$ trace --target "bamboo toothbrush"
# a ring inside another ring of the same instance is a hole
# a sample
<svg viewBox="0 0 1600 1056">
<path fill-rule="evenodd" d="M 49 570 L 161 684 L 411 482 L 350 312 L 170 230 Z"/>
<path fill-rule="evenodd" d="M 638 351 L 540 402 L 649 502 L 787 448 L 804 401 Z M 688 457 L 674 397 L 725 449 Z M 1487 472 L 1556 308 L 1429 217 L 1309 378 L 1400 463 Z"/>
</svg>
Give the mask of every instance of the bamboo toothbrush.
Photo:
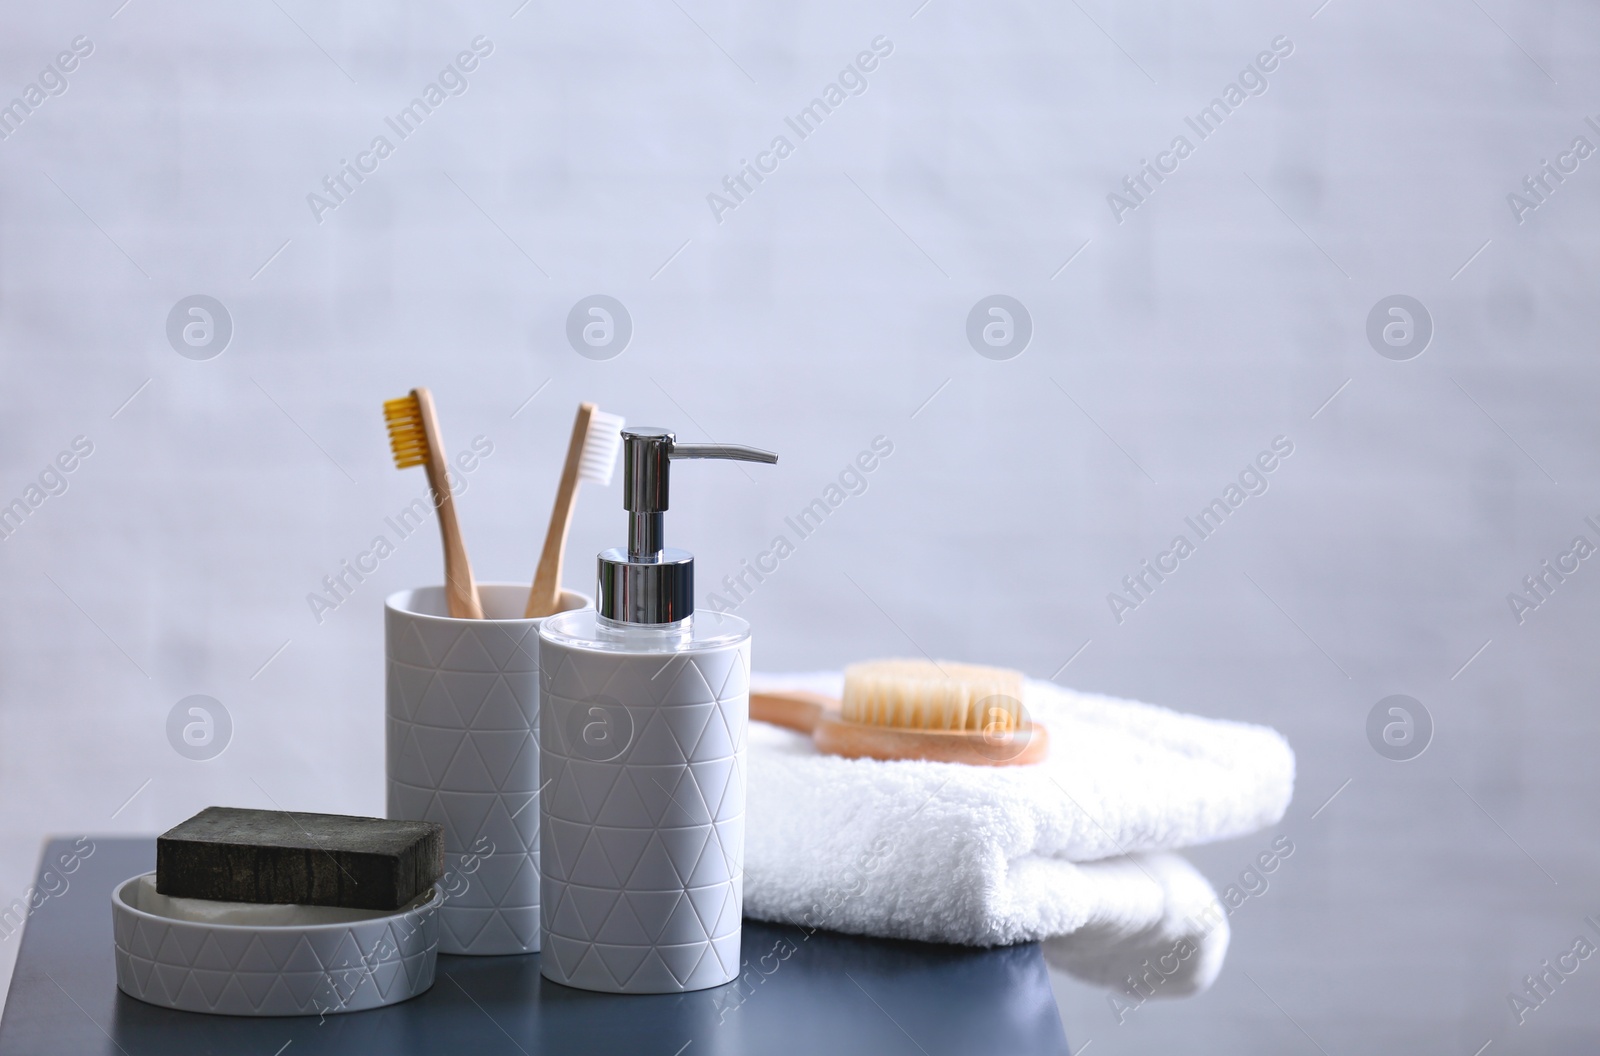
<svg viewBox="0 0 1600 1056">
<path fill-rule="evenodd" d="M 448 469 L 433 400 L 428 389 L 420 387 L 412 390 L 408 396 L 384 402 L 384 412 L 396 467 L 402 469 L 424 464 L 438 514 L 445 559 L 446 596 L 449 616 L 456 618 L 483 619 L 484 613 L 459 527 L 449 482 Z"/>
<path fill-rule="evenodd" d="M 594 403 L 580 403 L 574 422 L 565 462 L 542 551 L 525 610 L 525 618 L 537 618 L 554 614 L 559 606 L 561 576 L 565 546 L 580 481 L 590 481 L 603 486 L 610 484 L 621 443 L 621 431 L 625 423 L 623 417 L 599 411 Z"/>
<path fill-rule="evenodd" d="M 1024 765 L 1042 761 L 1050 751 L 1047 728 L 1029 719 L 1021 705 L 1023 678 L 1018 672 L 998 668 L 919 660 L 884 660 L 847 666 L 843 700 L 804 691 L 751 692 L 749 717 L 811 734 L 820 752 L 854 758 L 915 759 L 983 765 Z"/>
</svg>

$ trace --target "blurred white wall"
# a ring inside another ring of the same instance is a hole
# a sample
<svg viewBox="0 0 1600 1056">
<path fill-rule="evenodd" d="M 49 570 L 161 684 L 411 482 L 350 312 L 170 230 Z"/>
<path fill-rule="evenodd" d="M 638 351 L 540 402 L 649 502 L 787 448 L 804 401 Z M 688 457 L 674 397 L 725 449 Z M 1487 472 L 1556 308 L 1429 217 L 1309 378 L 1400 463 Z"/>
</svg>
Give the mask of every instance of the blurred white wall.
<svg viewBox="0 0 1600 1056">
<path fill-rule="evenodd" d="M 1550 1053 L 1592 1036 L 1598 970 L 1516 1028 L 1504 996 L 1597 910 L 1595 649 L 1600 566 L 1587 561 L 1519 626 L 1506 598 L 1600 514 L 1595 337 L 1600 158 L 1587 159 L 1520 219 L 1506 197 L 1582 135 L 1598 147 L 1600 11 L 1583 3 L 1268 4 L 682 3 L 390 5 L 95 3 L 12 6 L 0 35 L 0 103 L 42 85 L 0 142 L 0 505 L 19 498 L 78 436 L 93 448 L 0 546 L 0 903 L 24 891 L 43 835 L 159 831 L 211 802 L 382 812 L 382 598 L 441 575 L 435 534 L 410 538 L 320 623 L 307 599 L 424 487 L 390 463 L 379 405 L 421 383 L 434 388 L 451 448 L 493 442 L 459 504 L 480 579 L 531 578 L 574 405 L 581 399 L 693 440 L 750 442 L 782 453 L 777 468 L 692 465 L 677 472 L 668 537 L 699 554 L 703 598 L 882 435 L 894 451 L 744 603 L 761 668 L 806 670 L 877 654 L 929 654 L 1012 665 L 1067 684 L 1278 726 L 1300 752 L 1299 799 L 1283 827 L 1302 851 L 1235 924 L 1233 961 L 1212 993 L 1114 1022 L 1101 993 L 1061 984 L 1069 1036 L 1109 1054 L 1182 1041 L 1191 1052 L 1288 1051 L 1305 1040 L 1274 1000 L 1329 1051 L 1472 1051 L 1488 1037 Z M 1106 598 L 1281 435 L 1294 454 L 1119 625 Z M 1398 692 L 1430 709 L 1434 744 L 1416 761 L 1392 763 L 1367 742 L 1368 710 Z M 1380 356 L 1366 338 L 1368 311 L 1393 293 L 1418 298 L 1435 327 L 1425 353 L 1402 362 Z M 195 762 L 168 744 L 168 712 L 192 693 L 222 701 L 234 727 L 223 755 Z M 585 489 L 571 546 L 568 585 L 590 590 L 592 552 L 623 540 L 619 490 Z M 622 355 L 590 360 L 567 341 L 568 311 L 593 293 L 619 299 L 634 329 Z M 1020 357 L 986 359 L 967 340 L 968 311 L 994 293 L 1024 304 L 1033 334 Z M 217 298 L 233 324 L 225 352 L 185 359 L 167 338 L 168 313 L 191 294 Z M 1203 140 L 1187 123 L 1277 39 L 1280 55 L 1263 82 Z M 787 124 L 877 40 L 876 64 L 803 140 Z M 1183 134 L 1194 148 L 1134 210 L 1106 197 Z M 794 147 L 733 209 L 707 199 L 781 135 Z M 394 148 L 332 208 L 307 198 L 381 136 Z M 387 124 L 455 62 L 442 102 L 403 139 Z M 1220 886 L 1259 849 L 1241 842 L 1195 854 Z"/>
</svg>

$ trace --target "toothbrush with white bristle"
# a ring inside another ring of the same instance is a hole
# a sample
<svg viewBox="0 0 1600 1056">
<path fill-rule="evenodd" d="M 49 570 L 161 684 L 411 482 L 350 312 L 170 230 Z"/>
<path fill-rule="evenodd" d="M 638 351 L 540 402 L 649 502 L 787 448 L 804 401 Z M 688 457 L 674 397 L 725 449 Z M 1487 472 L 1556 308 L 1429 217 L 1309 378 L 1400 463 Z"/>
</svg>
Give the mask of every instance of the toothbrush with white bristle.
<svg viewBox="0 0 1600 1056">
<path fill-rule="evenodd" d="M 580 480 L 608 486 L 612 478 L 621 444 L 621 431 L 625 423 L 623 417 L 599 411 L 595 404 L 585 402 L 579 405 L 548 530 L 525 612 L 525 618 L 538 618 L 553 614 L 560 606 L 562 566 L 566 542 Z"/>
</svg>

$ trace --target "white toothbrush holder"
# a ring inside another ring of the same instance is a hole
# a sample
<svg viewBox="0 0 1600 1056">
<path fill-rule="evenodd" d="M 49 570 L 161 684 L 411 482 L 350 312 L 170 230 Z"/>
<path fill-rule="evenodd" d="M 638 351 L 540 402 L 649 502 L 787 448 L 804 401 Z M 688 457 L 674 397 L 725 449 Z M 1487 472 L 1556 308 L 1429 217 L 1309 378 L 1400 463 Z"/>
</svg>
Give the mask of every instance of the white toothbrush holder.
<svg viewBox="0 0 1600 1056">
<path fill-rule="evenodd" d="M 387 817 L 394 819 L 437 821 L 444 826 L 445 850 L 444 902 L 439 911 L 439 952 L 454 954 L 491 955 L 531 953 L 540 950 L 539 875 L 539 619 L 523 619 L 529 591 L 528 584 L 478 584 L 485 620 L 449 617 L 443 586 L 398 591 L 385 602 Z M 573 591 L 562 591 L 561 612 L 589 607 L 593 600 Z"/>
</svg>

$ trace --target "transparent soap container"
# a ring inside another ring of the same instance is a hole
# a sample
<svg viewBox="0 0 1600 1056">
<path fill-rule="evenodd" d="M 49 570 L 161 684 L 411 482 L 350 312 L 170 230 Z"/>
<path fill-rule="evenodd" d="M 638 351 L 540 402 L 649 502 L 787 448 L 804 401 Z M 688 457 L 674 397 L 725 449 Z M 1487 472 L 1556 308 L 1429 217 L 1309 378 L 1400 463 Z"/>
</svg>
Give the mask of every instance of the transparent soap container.
<svg viewBox="0 0 1600 1056">
<path fill-rule="evenodd" d="M 689 617 L 667 624 L 640 626 L 584 609 L 548 617 L 540 627 L 541 842 L 542 975 L 564 985 L 615 993 L 673 993 L 723 985 L 739 976 L 750 632 L 747 622 L 725 614 Z"/>
</svg>

